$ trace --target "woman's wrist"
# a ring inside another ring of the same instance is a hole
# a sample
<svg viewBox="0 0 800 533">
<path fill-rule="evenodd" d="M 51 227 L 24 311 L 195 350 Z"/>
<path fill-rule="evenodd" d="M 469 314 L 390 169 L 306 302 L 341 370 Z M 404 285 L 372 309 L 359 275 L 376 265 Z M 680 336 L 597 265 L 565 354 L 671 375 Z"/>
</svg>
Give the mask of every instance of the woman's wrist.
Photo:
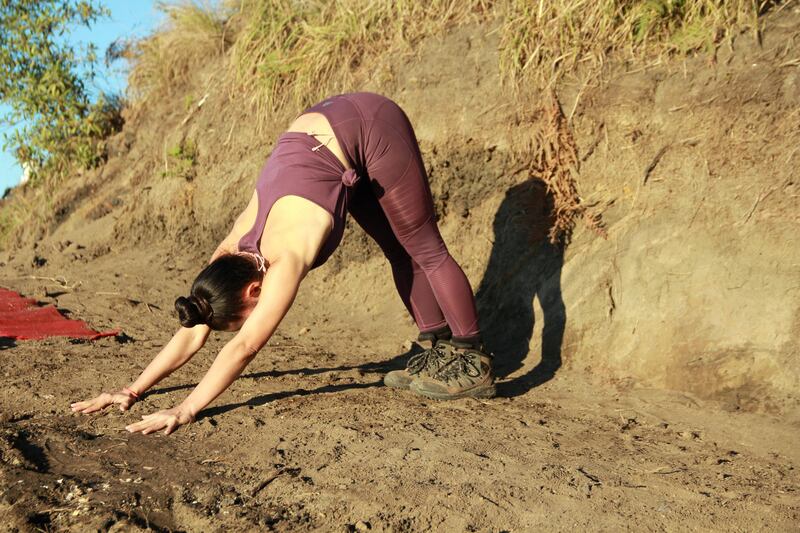
<svg viewBox="0 0 800 533">
<path fill-rule="evenodd" d="M 133 388 L 129 387 L 122 387 L 122 392 L 126 394 L 135 401 L 140 401 L 141 399 L 141 394 L 135 391 Z"/>
<path fill-rule="evenodd" d="M 185 402 L 177 406 L 177 410 L 185 416 L 188 419 L 181 423 L 194 422 L 196 418 L 196 414 L 203 408 L 198 408 L 196 409 L 190 405 Z"/>
</svg>

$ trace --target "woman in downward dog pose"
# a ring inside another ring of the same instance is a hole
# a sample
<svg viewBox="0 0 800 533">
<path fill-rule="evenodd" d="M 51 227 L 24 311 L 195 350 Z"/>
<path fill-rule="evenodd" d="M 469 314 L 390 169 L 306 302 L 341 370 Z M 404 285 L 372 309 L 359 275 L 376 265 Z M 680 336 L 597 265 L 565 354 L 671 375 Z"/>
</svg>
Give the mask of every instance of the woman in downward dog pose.
<svg viewBox="0 0 800 533">
<path fill-rule="evenodd" d="M 387 373 L 384 384 L 433 398 L 490 397 L 495 393 L 490 357 L 482 347 L 473 292 L 465 274 L 447 250 L 436 224 L 432 197 L 421 155 L 411 124 L 401 108 L 386 97 L 369 93 L 351 93 L 332 97 L 304 111 L 279 138 L 259 177 L 251 200 L 192 285 L 190 296 L 178 298 L 175 303 L 182 327 L 133 383 L 114 393 L 104 393 L 93 399 L 72 404 L 72 411 L 90 413 L 116 403 L 125 411 L 147 390 L 189 360 L 203 346 L 211 330 L 239 331 L 222 349 L 199 384 L 179 406 L 142 417 L 143 421 L 126 426 L 129 431 L 149 433 L 163 429 L 168 433 L 189 422 L 232 383 L 267 342 L 290 307 L 308 271 L 323 264 L 340 244 L 348 212 L 379 246 L 390 263 L 398 293 L 420 330 L 419 340 L 429 347 L 409 360 L 406 369 Z"/>
</svg>

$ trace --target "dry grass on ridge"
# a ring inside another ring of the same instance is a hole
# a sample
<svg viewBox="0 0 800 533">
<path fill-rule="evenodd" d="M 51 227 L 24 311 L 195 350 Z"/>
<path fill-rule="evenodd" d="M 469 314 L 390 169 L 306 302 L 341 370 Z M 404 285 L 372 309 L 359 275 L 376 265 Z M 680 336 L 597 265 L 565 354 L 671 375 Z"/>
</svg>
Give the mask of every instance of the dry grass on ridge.
<svg viewBox="0 0 800 533">
<path fill-rule="evenodd" d="M 152 95 L 171 95 L 183 90 L 191 77 L 193 69 L 223 53 L 230 43 L 226 34 L 226 22 L 222 13 L 210 5 L 187 1 L 175 3 L 158 3 L 167 16 L 166 25 L 149 37 L 131 45 L 125 55 L 132 64 L 129 76 L 129 91 L 134 100 L 145 101 Z"/>
<path fill-rule="evenodd" d="M 680 53 L 713 48 L 742 31 L 759 31 L 759 16 L 777 2 L 768 0 L 431 0 L 423 2 L 416 0 L 223 0 L 219 6 L 207 0 L 182 0 L 160 4 L 168 16 L 166 25 L 127 50 L 132 66 L 128 82 L 132 105 L 144 108 L 151 97 L 191 100 L 195 95 L 185 94 L 195 70 L 221 54 L 227 57 L 217 77 L 235 101 L 249 104 L 260 128 L 282 108 L 300 109 L 328 94 L 357 89 L 359 66 L 369 65 L 378 79 L 373 66 L 383 64 L 388 56 L 413 53 L 415 44 L 427 36 L 442 34 L 452 27 L 481 23 L 499 33 L 499 75 L 511 90 L 530 93 L 553 86 L 557 80 L 581 67 L 587 68 L 589 78 L 598 74 L 611 53 L 618 52 L 633 57 Z M 8 239 L 22 223 L 52 216 L 52 211 L 31 210 L 20 193 L 5 203 L 0 214 L 0 246 L 8 245 Z M 575 213 L 580 200 L 576 193 L 556 206 L 562 214 Z M 44 196 L 55 196 L 57 178 L 43 180 Z M 555 129 L 548 134 L 551 139 L 565 139 L 563 131 Z M 561 189 L 575 191 L 574 170 L 569 171 L 573 183 Z M 544 153 L 530 153 L 530 160 L 542 160 Z M 34 205 L 53 205 L 39 198 Z"/>
<path fill-rule="evenodd" d="M 700 50 L 711 50 L 742 31 L 759 31 L 759 17 L 775 2 L 759 0 L 508 0 L 502 3 L 503 20 L 501 28 L 500 69 L 504 80 L 513 86 L 532 81 L 539 87 L 549 87 L 562 76 L 574 72 L 582 64 L 595 71 L 599 70 L 612 52 L 621 52 L 629 57 L 662 55 L 676 53 L 685 54 Z"/>
<path fill-rule="evenodd" d="M 414 45 L 426 36 L 441 34 L 451 27 L 481 22 L 500 33 L 500 75 L 512 88 L 542 89 L 583 65 L 598 71 L 612 52 L 623 52 L 631 56 L 683 53 L 712 48 L 741 31 L 759 29 L 759 16 L 774 2 L 761 0 L 472 0 L 252 0 L 227 0 L 217 9 L 204 2 L 186 0 L 161 4 L 168 16 L 168 26 L 137 45 L 130 85 L 135 94 L 145 95 L 152 91 L 170 94 L 184 81 L 192 66 L 229 49 L 226 81 L 237 97 L 249 100 L 256 115 L 264 117 L 290 103 L 300 108 L 327 94 L 350 90 L 356 87 L 358 66 L 379 64 L 381 57 L 412 53 Z"/>
<path fill-rule="evenodd" d="M 227 83 L 238 99 L 248 99 L 256 117 L 269 117 L 282 107 L 301 108 L 326 95 L 355 89 L 358 66 L 379 64 L 382 57 L 413 52 L 414 44 L 427 36 L 441 34 L 451 27 L 479 22 L 494 26 L 500 35 L 500 77 L 514 90 L 551 87 L 560 77 L 586 64 L 591 72 L 599 72 L 610 53 L 620 50 L 631 55 L 681 53 L 716 47 L 722 40 L 744 30 L 758 30 L 758 16 L 768 4 L 747 0 L 537 0 L 433 0 L 426 2 L 403 0 L 344 0 L 299 2 L 288 0 L 242 0 L 225 2 L 221 10 L 211 12 L 196 2 L 186 1 L 167 6 L 172 28 L 151 38 L 151 51 L 144 47 L 131 79 L 131 86 L 141 86 L 139 72 L 153 72 L 146 79 L 158 79 L 158 71 L 164 71 L 164 80 L 151 86 L 172 88 L 176 78 L 201 56 L 198 51 L 222 53 L 230 42 Z M 555 223 L 549 236 L 551 242 L 568 242 L 577 218 L 583 218 L 597 233 L 604 234 L 600 217 L 583 206 L 577 191 L 578 160 L 568 122 L 554 97 L 544 110 L 548 128 L 538 137 L 539 144 L 529 156 L 531 174 L 542 177 L 555 201 Z M 170 62 L 162 53 L 187 54 Z M 186 46 L 191 40 L 201 45 Z"/>
</svg>

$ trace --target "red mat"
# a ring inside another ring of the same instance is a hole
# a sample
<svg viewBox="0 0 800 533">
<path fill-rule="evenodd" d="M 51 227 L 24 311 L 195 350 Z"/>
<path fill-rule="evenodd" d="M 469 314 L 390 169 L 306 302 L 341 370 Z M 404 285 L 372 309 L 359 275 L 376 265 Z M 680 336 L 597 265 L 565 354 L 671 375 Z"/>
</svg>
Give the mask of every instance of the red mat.
<svg viewBox="0 0 800 533">
<path fill-rule="evenodd" d="M 94 339 L 119 334 L 118 330 L 102 332 L 98 332 L 89 328 L 87 324 L 81 321 L 67 319 L 53 306 L 38 307 L 35 299 L 25 298 L 11 290 L 0 288 L 0 337 L 19 339 L 40 339 L 57 336 Z"/>
</svg>

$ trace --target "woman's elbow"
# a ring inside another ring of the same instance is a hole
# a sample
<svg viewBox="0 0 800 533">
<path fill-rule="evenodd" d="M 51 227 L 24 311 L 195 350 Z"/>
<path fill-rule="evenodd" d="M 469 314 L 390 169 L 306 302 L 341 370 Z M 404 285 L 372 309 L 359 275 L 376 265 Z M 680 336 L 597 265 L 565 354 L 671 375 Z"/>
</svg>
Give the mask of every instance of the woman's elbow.
<svg viewBox="0 0 800 533">
<path fill-rule="evenodd" d="M 245 364 L 251 362 L 256 356 L 260 350 L 262 346 L 247 342 L 238 342 L 236 348 L 234 352 L 236 359 L 240 361 Z"/>
<path fill-rule="evenodd" d="M 210 332 L 210 328 L 208 326 L 199 324 L 189 329 L 191 335 L 186 345 L 187 351 L 193 355 L 201 349 L 203 348 Z"/>
</svg>

